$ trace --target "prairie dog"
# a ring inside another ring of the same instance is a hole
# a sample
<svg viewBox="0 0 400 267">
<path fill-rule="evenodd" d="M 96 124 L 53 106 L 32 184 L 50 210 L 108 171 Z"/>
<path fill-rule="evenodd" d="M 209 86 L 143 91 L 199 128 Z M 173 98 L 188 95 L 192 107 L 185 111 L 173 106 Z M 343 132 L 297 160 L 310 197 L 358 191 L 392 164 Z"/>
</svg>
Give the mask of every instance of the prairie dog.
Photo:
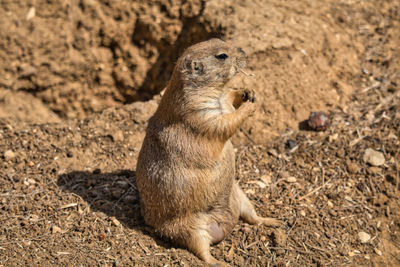
<svg viewBox="0 0 400 267">
<path fill-rule="evenodd" d="M 229 139 L 238 129 L 241 123 L 250 116 L 256 109 L 254 90 L 234 90 L 225 88 L 225 84 L 242 68 L 246 67 L 246 54 L 242 49 L 234 47 L 219 39 L 210 39 L 187 48 L 178 60 L 170 80 L 157 110 L 149 121 L 144 141 L 139 155 L 136 172 L 137 185 L 141 202 L 142 213 L 146 223 L 154 228 L 158 234 L 171 240 L 177 244 L 187 248 L 208 264 L 220 264 L 210 253 L 210 245 L 224 239 L 240 218 L 251 224 L 262 224 L 270 226 L 278 226 L 281 222 L 275 219 L 259 217 L 247 197 L 235 181 L 235 157 L 233 147 Z"/>
</svg>

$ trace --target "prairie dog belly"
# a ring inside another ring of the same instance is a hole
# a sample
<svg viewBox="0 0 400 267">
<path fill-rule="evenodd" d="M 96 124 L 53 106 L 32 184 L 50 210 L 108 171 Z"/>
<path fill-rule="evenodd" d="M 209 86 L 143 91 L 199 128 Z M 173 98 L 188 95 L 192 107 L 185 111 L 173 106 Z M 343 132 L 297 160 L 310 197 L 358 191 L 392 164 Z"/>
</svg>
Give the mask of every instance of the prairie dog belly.
<svg viewBox="0 0 400 267">
<path fill-rule="evenodd" d="M 142 151 L 145 151 L 139 155 L 141 164 L 137 165 L 137 184 L 142 202 L 142 207 L 146 222 L 152 225 L 159 223 L 171 217 L 178 216 L 189 211 L 192 212 L 204 211 L 208 209 L 213 205 L 219 205 L 228 204 L 229 195 L 232 187 L 232 183 L 235 176 L 235 157 L 233 147 L 230 141 L 226 142 L 219 156 L 212 159 L 205 153 L 201 155 L 197 153 L 171 153 L 170 151 L 179 151 L 177 144 L 172 142 L 168 145 L 163 142 L 160 148 L 160 140 L 151 135 L 145 138 Z M 194 147 L 193 150 L 200 151 L 198 147 Z M 144 158 L 151 158 L 151 160 L 141 160 Z M 157 153 L 148 153 L 151 151 L 157 151 Z"/>
</svg>

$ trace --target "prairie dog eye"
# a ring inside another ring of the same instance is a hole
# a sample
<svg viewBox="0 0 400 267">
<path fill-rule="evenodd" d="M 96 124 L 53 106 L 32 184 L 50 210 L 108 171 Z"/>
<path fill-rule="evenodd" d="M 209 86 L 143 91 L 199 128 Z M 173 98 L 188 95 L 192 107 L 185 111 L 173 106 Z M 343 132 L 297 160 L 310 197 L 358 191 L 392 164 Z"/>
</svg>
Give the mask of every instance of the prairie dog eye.
<svg viewBox="0 0 400 267">
<path fill-rule="evenodd" d="M 220 53 L 220 54 L 215 55 L 215 59 L 216 58 L 219 60 L 224 60 L 228 58 L 229 56 L 228 55 L 224 53 Z"/>
</svg>

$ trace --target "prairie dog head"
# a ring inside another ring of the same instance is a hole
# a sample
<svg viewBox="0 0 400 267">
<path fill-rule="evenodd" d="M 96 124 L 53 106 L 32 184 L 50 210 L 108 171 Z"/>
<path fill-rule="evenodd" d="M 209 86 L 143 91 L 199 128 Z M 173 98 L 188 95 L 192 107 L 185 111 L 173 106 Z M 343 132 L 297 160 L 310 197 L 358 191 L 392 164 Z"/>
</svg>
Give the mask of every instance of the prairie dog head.
<svg viewBox="0 0 400 267">
<path fill-rule="evenodd" d="M 180 80 L 184 88 L 190 88 L 192 89 L 208 87 L 219 88 L 229 81 L 238 71 L 246 66 L 246 53 L 240 48 L 236 48 L 221 40 L 215 38 L 194 45 L 186 49 L 182 56 L 179 58 L 172 77 L 172 80 Z"/>
</svg>

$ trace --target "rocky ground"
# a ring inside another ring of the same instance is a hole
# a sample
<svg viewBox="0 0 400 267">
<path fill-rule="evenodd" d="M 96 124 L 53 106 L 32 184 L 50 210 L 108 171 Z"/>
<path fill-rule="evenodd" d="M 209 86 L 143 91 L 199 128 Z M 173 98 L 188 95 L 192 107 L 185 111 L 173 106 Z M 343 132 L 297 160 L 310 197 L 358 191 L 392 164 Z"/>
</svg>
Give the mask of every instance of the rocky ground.
<svg viewBox="0 0 400 267">
<path fill-rule="evenodd" d="M 400 89 L 400 4 L 396 1 L 159 1 L 145 2 L 95 0 L 39 1 L 1 1 L 0 6 L 0 154 L 0 266 L 77 266 L 205 266 L 190 253 L 159 238 L 143 223 L 135 183 L 135 164 L 148 119 L 156 108 L 159 96 L 179 54 L 190 44 L 212 37 L 221 37 L 244 49 L 249 57 L 248 71 L 256 76 L 238 75 L 229 86 L 255 88 L 263 105 L 259 111 L 245 123 L 234 139 L 237 150 L 238 180 L 261 214 L 278 218 L 286 223 L 277 229 L 239 223 L 228 238 L 212 248 L 212 255 L 235 266 L 400 266 Z M 333 123 L 326 131 L 313 132 L 305 122 L 310 112 L 318 110 L 328 112 Z"/>
</svg>

